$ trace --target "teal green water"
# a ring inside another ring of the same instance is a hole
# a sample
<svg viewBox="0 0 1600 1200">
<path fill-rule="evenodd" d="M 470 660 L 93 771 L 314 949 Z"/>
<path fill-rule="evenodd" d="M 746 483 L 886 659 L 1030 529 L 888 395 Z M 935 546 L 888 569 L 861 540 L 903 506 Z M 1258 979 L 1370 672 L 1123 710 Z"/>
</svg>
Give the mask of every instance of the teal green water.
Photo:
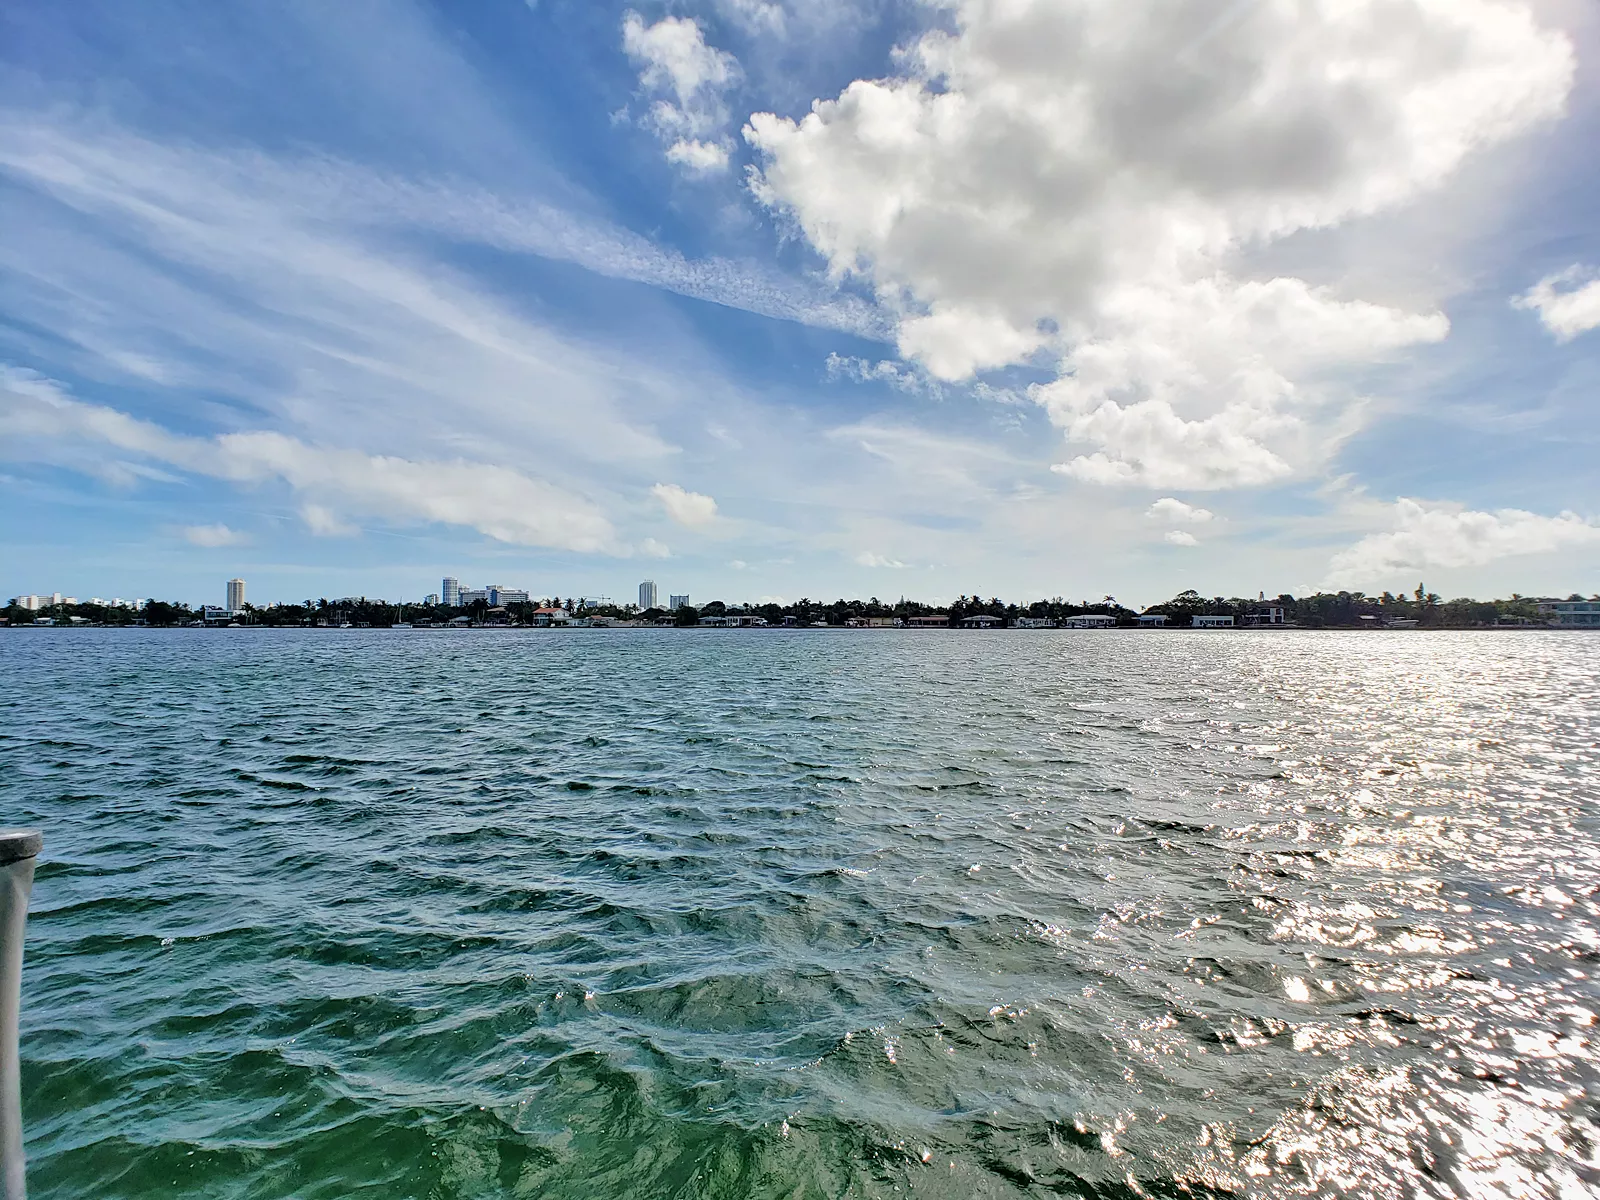
<svg viewBox="0 0 1600 1200">
<path fill-rule="evenodd" d="M 1600 967 L 1600 639 L 1579 634 L 591 631 L 15 631 L 0 635 L 3 823 L 44 827 L 24 979 L 23 1089 L 34 1200 L 100 1197 L 956 1197 L 1304 1195 L 1579 1197 L 1600 1188 L 1596 970 Z"/>
</svg>

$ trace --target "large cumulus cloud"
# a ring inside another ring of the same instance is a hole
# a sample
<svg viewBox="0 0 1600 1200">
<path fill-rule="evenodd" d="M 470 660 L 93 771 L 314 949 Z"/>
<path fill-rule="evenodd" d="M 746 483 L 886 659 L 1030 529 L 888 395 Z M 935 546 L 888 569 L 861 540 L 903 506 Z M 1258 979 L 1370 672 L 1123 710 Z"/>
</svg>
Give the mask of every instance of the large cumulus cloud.
<svg viewBox="0 0 1600 1200">
<path fill-rule="evenodd" d="M 1575 69 L 1569 41 L 1538 26 L 1525 4 L 1499 0 L 1193 0 L 954 0 L 950 30 L 929 32 L 902 53 L 899 77 L 857 81 L 798 121 L 756 113 L 745 135 L 764 157 L 755 185 L 762 200 L 788 213 L 836 274 L 861 274 L 899 314 L 899 350 L 942 380 L 1027 361 L 1054 363 L 1059 377 L 1032 393 L 1082 452 L 1060 468 L 1085 480 L 1199 488 L 1267 483 L 1311 464 L 1350 420 L 1352 399 L 1322 385 L 1330 372 L 1447 335 L 1445 317 L 1366 302 L 1296 278 L 1251 279 L 1239 268 L 1241 254 L 1301 230 L 1330 226 L 1407 202 L 1443 184 L 1467 155 L 1561 112 Z"/>
</svg>

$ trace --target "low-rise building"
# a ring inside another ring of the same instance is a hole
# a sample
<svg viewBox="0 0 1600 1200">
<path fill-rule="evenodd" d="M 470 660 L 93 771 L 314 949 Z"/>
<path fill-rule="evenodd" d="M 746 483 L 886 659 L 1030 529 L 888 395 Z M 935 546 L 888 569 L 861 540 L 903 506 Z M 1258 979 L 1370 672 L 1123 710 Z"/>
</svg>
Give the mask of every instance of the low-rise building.
<svg viewBox="0 0 1600 1200">
<path fill-rule="evenodd" d="M 1269 602 L 1256 604 L 1243 620 L 1243 625 L 1247 627 L 1266 627 L 1283 626 L 1288 624 L 1285 606 Z"/>
<path fill-rule="evenodd" d="M 1138 617 L 1138 623 L 1141 628 L 1164 628 L 1167 624 L 1169 619 L 1167 614 L 1143 614 Z"/>
<path fill-rule="evenodd" d="M 916 615 L 905 618 L 906 627 L 919 628 L 949 627 L 949 615 L 937 614 L 930 615 Z"/>
<path fill-rule="evenodd" d="M 1050 618 L 1030 617 L 1024 616 L 1017 618 L 1014 624 L 1014 628 L 1027 629 L 1058 628 L 1058 623 Z"/>
<path fill-rule="evenodd" d="M 1062 627 L 1072 629 L 1101 629 L 1115 627 L 1117 620 L 1114 616 L 1099 614 L 1082 614 L 1068 617 L 1062 621 Z"/>
<path fill-rule="evenodd" d="M 970 629 L 987 629 L 1005 626 L 1005 619 L 987 614 L 975 614 L 961 619 L 960 627 Z"/>
<path fill-rule="evenodd" d="M 1560 628 L 1600 628 L 1600 600 L 1569 599 L 1565 600 L 1541 600 L 1537 602 L 1538 611 L 1548 619 L 1550 625 Z"/>
<path fill-rule="evenodd" d="M 1231 614 L 1196 614 L 1193 618 L 1193 627 L 1198 628 L 1235 628 L 1235 617 Z"/>
</svg>

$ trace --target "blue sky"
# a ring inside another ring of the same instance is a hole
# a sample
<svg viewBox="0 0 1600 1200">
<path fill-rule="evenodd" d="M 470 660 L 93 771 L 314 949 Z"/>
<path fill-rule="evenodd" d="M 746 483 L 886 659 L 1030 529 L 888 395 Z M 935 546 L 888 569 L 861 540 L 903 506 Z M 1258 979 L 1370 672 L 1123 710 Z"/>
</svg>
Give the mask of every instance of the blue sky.
<svg viewBox="0 0 1600 1200">
<path fill-rule="evenodd" d="M 223 579 L 244 575 L 253 601 L 356 594 L 418 599 L 446 574 L 549 594 L 631 596 L 640 578 L 699 599 L 985 594 L 1160 600 L 1185 587 L 1230 594 L 1337 586 L 1482 594 L 1600 591 L 1600 235 L 1592 208 L 1600 173 L 1600 19 L 1580 0 L 1372 0 L 1326 12 L 1223 0 L 898 3 L 757 0 L 224 5 L 85 3 L 0 8 L 0 591 L 220 600 Z"/>
</svg>

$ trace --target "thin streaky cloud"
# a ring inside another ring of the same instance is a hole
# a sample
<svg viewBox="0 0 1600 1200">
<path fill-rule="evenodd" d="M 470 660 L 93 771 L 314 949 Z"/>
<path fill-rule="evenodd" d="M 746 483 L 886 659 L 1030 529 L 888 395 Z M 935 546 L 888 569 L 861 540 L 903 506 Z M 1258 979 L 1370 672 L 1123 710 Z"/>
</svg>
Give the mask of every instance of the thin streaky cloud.
<svg viewBox="0 0 1600 1200">
<path fill-rule="evenodd" d="M 219 211 L 259 208 L 273 198 L 305 218 L 336 220 L 351 227 L 402 228 L 439 233 L 467 242 L 571 263 L 602 276 L 641 283 L 714 304 L 881 341 L 893 339 L 893 321 L 874 304 L 834 287 L 821 277 L 785 273 L 768 264 L 716 256 L 694 259 L 624 228 L 535 199 L 511 198 L 463 180 L 408 180 L 329 157 L 280 158 L 257 152 L 218 152 L 47 122 L 25 112 L 0 114 L 0 172 L 61 197 L 113 203 L 151 219 L 198 201 Z"/>
</svg>

